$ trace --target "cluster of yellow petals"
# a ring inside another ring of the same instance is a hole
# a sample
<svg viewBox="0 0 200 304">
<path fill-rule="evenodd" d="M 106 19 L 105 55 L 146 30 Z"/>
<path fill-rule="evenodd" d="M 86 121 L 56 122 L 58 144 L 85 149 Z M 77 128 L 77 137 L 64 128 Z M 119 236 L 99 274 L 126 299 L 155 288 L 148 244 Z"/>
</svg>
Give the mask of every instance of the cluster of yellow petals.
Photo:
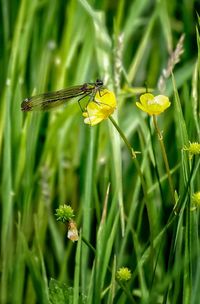
<svg viewBox="0 0 200 304">
<path fill-rule="evenodd" d="M 131 272 L 129 268 L 127 267 L 122 267 L 117 271 L 116 276 L 118 280 L 123 282 L 127 281 L 131 279 Z"/>
<path fill-rule="evenodd" d="M 195 155 L 196 155 L 200 154 L 200 143 L 196 142 L 189 142 L 189 146 L 186 146 L 182 149 L 189 152 L 189 155 L 190 159 Z"/>
<path fill-rule="evenodd" d="M 84 123 L 91 125 L 92 126 L 93 126 L 101 122 L 101 121 L 106 119 L 115 111 L 117 103 L 116 102 L 116 98 L 114 94 L 114 93 L 106 89 L 97 92 L 95 96 L 93 101 L 90 101 L 86 108 L 86 110 L 83 114 L 84 118 L 85 116 Z"/>
<path fill-rule="evenodd" d="M 167 96 L 161 95 L 154 96 L 154 95 L 149 93 L 145 93 L 140 96 L 140 102 L 136 102 L 137 107 L 139 108 L 150 115 L 158 115 L 165 111 L 171 104 Z"/>
<path fill-rule="evenodd" d="M 200 207 L 200 192 L 197 192 L 193 194 L 192 197 L 192 202 L 196 207 Z"/>
<path fill-rule="evenodd" d="M 106 89 L 97 92 L 93 100 L 89 102 L 83 114 L 85 123 L 93 126 L 108 118 L 115 110 L 117 105 L 116 100 L 114 93 Z M 150 115 L 158 115 L 165 111 L 171 104 L 167 96 L 161 95 L 154 96 L 154 95 L 149 93 L 145 93 L 140 96 L 140 102 L 136 102 L 137 107 Z"/>
</svg>

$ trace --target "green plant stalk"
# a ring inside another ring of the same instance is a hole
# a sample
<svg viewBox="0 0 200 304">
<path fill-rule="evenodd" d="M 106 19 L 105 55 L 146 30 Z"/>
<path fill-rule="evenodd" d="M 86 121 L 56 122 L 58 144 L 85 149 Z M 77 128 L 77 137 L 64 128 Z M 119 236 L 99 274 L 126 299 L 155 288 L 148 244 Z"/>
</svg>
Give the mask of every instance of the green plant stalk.
<svg viewBox="0 0 200 304">
<path fill-rule="evenodd" d="M 161 131 L 160 132 L 157 122 L 156 117 L 157 116 L 153 115 L 153 120 L 154 126 L 156 130 L 158 137 L 160 145 L 163 158 L 167 174 L 169 183 L 169 184 L 172 200 L 175 207 L 176 202 L 174 194 L 174 188 L 170 171 L 170 169 L 166 152 L 165 146 L 163 141 L 163 137 Z"/>
<path fill-rule="evenodd" d="M 123 132 L 118 125 L 112 116 L 109 116 L 109 118 L 112 123 L 119 133 L 121 137 L 126 145 L 130 154 L 131 158 L 134 159 L 136 158 L 136 154 L 134 150 L 131 146 Z"/>
<path fill-rule="evenodd" d="M 153 246 L 154 232 L 153 223 L 154 221 L 150 206 L 149 207 L 148 201 L 148 197 L 147 192 L 146 185 L 142 172 L 138 161 L 136 157 L 136 153 L 133 148 L 132 148 L 125 135 L 112 116 L 109 116 L 109 118 L 112 123 L 119 133 L 120 135 L 127 147 L 132 159 L 133 159 L 135 165 L 140 178 L 141 183 L 147 210 L 149 220 L 150 230 L 151 248 L 152 266 L 153 269 L 153 253 L 154 251 Z"/>
<path fill-rule="evenodd" d="M 138 173 L 140 177 L 143 190 L 146 201 L 147 201 L 147 194 L 145 182 L 144 178 L 142 173 L 138 162 L 136 158 L 136 154 L 140 152 L 135 152 L 133 148 L 132 148 L 125 135 L 112 116 L 109 116 L 109 118 L 112 123 L 119 133 L 121 137 L 126 145 L 130 154 L 130 155 L 134 162 Z"/>
<path fill-rule="evenodd" d="M 136 304 L 136 302 L 135 302 L 131 293 L 126 285 L 122 283 L 119 279 L 115 277 L 116 282 L 117 282 L 124 292 L 130 301 L 130 303 Z M 92 250 L 95 255 L 96 255 L 96 250 L 84 236 L 82 236 L 82 241 Z M 108 269 L 111 274 L 112 272 L 112 270 L 110 266 L 108 266 Z"/>
</svg>

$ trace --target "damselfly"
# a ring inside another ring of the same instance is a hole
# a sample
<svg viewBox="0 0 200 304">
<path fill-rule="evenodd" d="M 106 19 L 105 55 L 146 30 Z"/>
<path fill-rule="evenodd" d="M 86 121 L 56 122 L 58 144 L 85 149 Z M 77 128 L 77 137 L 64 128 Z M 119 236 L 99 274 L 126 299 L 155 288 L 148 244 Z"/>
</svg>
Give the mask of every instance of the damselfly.
<svg viewBox="0 0 200 304">
<path fill-rule="evenodd" d="M 47 111 L 51 109 L 61 105 L 74 98 L 78 98 L 79 96 L 78 102 L 82 111 L 84 111 L 79 101 L 87 96 L 89 97 L 87 105 L 90 101 L 95 101 L 95 96 L 98 91 L 100 96 L 100 91 L 103 90 L 103 81 L 98 79 L 93 83 L 85 83 L 82 85 L 73 86 L 69 88 L 64 89 L 53 92 L 45 93 L 28 98 L 24 99 L 21 105 L 21 110 L 24 111 L 43 111 L 47 110 Z"/>
</svg>

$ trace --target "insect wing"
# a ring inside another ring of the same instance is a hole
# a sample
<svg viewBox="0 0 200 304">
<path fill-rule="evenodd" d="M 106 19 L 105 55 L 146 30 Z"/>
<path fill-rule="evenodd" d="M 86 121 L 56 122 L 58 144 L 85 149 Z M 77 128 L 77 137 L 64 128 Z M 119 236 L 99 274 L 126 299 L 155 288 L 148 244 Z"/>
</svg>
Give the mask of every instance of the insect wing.
<svg viewBox="0 0 200 304">
<path fill-rule="evenodd" d="M 45 111 L 54 108 L 63 104 L 67 101 L 75 97 L 87 95 L 93 89 L 90 87 L 85 86 L 87 85 L 83 85 L 81 86 L 74 86 L 70 88 L 64 89 L 57 91 L 53 92 L 45 93 L 28 98 L 24 99 L 24 100 L 21 105 L 21 110 L 24 111 Z"/>
</svg>

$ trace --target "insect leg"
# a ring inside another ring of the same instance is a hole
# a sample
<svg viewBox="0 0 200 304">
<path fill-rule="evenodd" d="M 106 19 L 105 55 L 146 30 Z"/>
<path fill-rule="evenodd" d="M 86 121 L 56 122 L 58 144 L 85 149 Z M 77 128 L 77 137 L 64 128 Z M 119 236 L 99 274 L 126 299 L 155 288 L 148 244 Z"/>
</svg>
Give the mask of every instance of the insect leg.
<svg viewBox="0 0 200 304">
<path fill-rule="evenodd" d="M 86 92 L 88 93 L 85 93 L 82 97 L 78 99 L 78 103 L 80 108 L 83 113 L 84 111 L 84 110 L 81 105 L 80 101 L 87 96 L 91 94 L 91 92 Z M 87 104 L 88 106 L 88 103 Z M 87 106 L 86 107 L 87 109 Z"/>
<path fill-rule="evenodd" d="M 95 92 L 92 97 L 94 99 L 92 101 L 99 105 L 102 105 L 100 104 L 110 107 L 112 107 L 108 104 L 104 103 L 100 101 L 95 100 L 96 92 Z M 99 96 L 102 97 L 107 94 L 109 93 L 107 92 L 106 92 L 102 94 L 101 93 L 101 89 L 96 90 L 99 92 Z"/>
</svg>

